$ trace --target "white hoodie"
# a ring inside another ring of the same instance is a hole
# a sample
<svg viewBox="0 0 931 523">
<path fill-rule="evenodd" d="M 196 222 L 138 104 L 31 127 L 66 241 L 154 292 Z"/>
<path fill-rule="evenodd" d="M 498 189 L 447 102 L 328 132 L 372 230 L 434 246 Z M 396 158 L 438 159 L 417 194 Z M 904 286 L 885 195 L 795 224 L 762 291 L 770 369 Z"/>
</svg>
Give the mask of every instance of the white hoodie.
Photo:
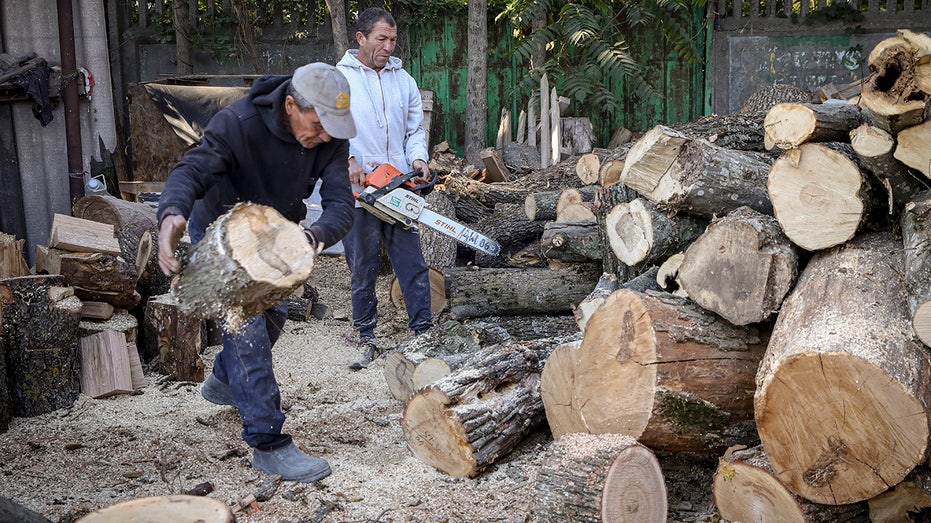
<svg viewBox="0 0 931 523">
<path fill-rule="evenodd" d="M 337 66 L 350 83 L 350 109 L 356 124 L 357 135 L 350 140 L 350 155 L 355 157 L 365 173 L 369 173 L 383 163 L 389 163 L 402 172 L 411 172 L 412 164 L 416 159 L 428 160 L 425 132 L 422 127 L 423 113 L 421 96 L 415 81 L 403 68 L 400 58 L 392 56 L 379 73 L 357 60 L 358 49 L 347 50 Z"/>
</svg>

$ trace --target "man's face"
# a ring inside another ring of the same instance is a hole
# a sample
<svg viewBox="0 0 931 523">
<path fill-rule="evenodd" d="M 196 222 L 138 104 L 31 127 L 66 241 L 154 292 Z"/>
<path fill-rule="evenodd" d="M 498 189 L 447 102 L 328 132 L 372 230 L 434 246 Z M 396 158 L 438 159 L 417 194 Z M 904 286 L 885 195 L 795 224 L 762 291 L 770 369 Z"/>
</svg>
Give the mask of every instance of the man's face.
<svg viewBox="0 0 931 523">
<path fill-rule="evenodd" d="M 358 59 L 365 65 L 379 72 L 387 63 L 396 45 L 397 37 L 397 27 L 391 27 L 384 20 L 380 20 L 373 27 L 367 36 L 360 32 L 356 32 L 356 38 L 359 45 Z"/>
<path fill-rule="evenodd" d="M 331 137 L 324 129 L 315 110 L 301 111 L 299 107 L 292 97 L 288 96 L 285 103 L 287 116 L 290 129 L 296 140 L 305 148 L 312 148 L 323 143 L 331 141 Z"/>
</svg>

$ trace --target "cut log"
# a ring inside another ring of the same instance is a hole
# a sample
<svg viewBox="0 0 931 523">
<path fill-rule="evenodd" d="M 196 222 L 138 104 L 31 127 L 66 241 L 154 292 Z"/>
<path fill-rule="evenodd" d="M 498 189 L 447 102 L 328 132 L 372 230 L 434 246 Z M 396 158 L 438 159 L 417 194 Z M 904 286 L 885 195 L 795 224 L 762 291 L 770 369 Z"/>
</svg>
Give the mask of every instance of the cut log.
<svg viewBox="0 0 931 523">
<path fill-rule="evenodd" d="M 428 227 L 420 227 L 420 242 L 423 255 L 428 267 L 432 267 L 441 270 L 456 264 L 457 243 L 455 239 Z M 425 197 L 429 208 L 442 215 L 452 219 L 457 219 L 455 206 L 451 198 L 445 193 L 441 191 L 433 191 Z"/>
<path fill-rule="evenodd" d="M 630 149 L 633 147 L 633 143 L 628 142 L 612 150 L 602 161 L 598 176 L 598 185 L 605 187 L 618 183 L 624 168 L 625 160 Z"/>
<path fill-rule="evenodd" d="M 679 280 L 678 275 L 684 256 L 684 251 L 671 256 L 661 264 L 657 271 L 656 278 L 660 290 L 674 294 L 681 297 L 687 297 L 687 293 L 682 289 Z"/>
<path fill-rule="evenodd" d="M 605 233 L 611 249 L 620 261 L 630 266 L 655 264 L 684 249 L 703 233 L 708 223 L 705 219 L 685 214 L 670 215 L 660 211 L 653 203 L 641 198 L 637 198 L 628 203 L 620 203 L 610 210 L 605 218 Z"/>
<path fill-rule="evenodd" d="M 630 279 L 634 272 L 630 267 L 619 259 L 612 249 L 607 231 L 607 214 L 619 204 L 631 202 L 636 196 L 636 192 L 619 183 L 604 188 L 600 199 L 594 207 L 599 230 L 602 237 L 602 270 L 607 273 L 615 275 L 619 281 L 626 281 Z"/>
<path fill-rule="evenodd" d="M 486 268 L 478 270 L 471 268 L 449 268 L 444 273 L 446 283 L 450 317 L 457 320 L 494 315 L 512 315 L 542 313 L 567 312 L 590 292 L 601 274 L 600 268 L 589 264 L 579 264 L 565 270 L 535 269 Z"/>
<path fill-rule="evenodd" d="M 145 521 L 151 523 L 174 523 L 187 522 L 210 523 L 233 523 L 235 518 L 231 510 L 223 502 L 210 497 L 174 494 L 165 496 L 137 498 L 91 512 L 77 520 L 76 523 L 123 523 L 131 521 Z"/>
<path fill-rule="evenodd" d="M 534 513 L 542 522 L 560 523 L 574 521 L 617 523 L 665 523 L 667 519 L 667 495 L 664 477 L 658 460 L 650 450 L 629 437 L 613 434 L 598 435 L 582 434 L 568 434 L 555 440 L 545 451 L 535 485 L 532 504 Z"/>
<path fill-rule="evenodd" d="M 763 123 L 765 119 L 766 111 L 732 114 L 715 114 L 704 116 L 671 127 L 688 138 L 706 140 L 721 148 L 743 151 L 751 151 L 762 152 L 766 151 L 764 144 L 764 130 Z"/>
<path fill-rule="evenodd" d="M 81 318 L 83 319 L 106 320 L 113 316 L 114 309 L 113 305 L 105 302 L 86 301 L 82 301 Z"/>
<path fill-rule="evenodd" d="M 108 195 L 104 196 L 98 195 L 90 195 L 83 197 L 76 201 L 73 207 L 74 217 L 113 225 L 115 231 L 126 228 L 135 232 L 136 236 L 141 237 L 144 233 L 157 231 L 158 225 L 155 209 L 146 204 L 127 201 Z"/>
<path fill-rule="evenodd" d="M 577 189 L 574 188 L 564 196 L 564 191 L 569 189 L 538 192 L 534 192 L 527 195 L 524 202 L 524 208 L 527 218 L 532 221 L 540 221 L 555 220 L 557 215 L 557 210 L 561 202 L 563 206 L 570 203 L 592 202 L 595 196 L 596 186 L 585 186 Z"/>
<path fill-rule="evenodd" d="M 894 135 L 903 129 L 919 124 L 927 119 L 931 95 L 923 92 L 915 83 L 915 59 L 916 49 L 904 37 L 896 36 L 882 40 L 869 53 L 868 62 L 871 73 L 864 81 L 861 92 L 860 105 L 867 113 L 868 121 Z"/>
<path fill-rule="evenodd" d="M 613 133 L 611 138 L 608 143 L 607 148 L 612 149 L 617 148 L 630 142 L 633 134 L 630 130 L 622 126 L 620 127 Z"/>
<path fill-rule="evenodd" d="M 812 93 L 792 85 L 784 84 L 775 84 L 773 85 L 764 87 L 756 91 L 744 101 L 740 112 L 747 114 L 761 112 L 766 112 L 774 106 L 783 103 L 805 103 L 812 102 Z"/>
<path fill-rule="evenodd" d="M 560 141 L 562 153 L 569 156 L 577 156 L 589 153 L 593 150 L 594 136 L 593 126 L 589 117 L 560 117 L 559 121 L 560 131 Z M 594 183 L 594 181 L 584 183 Z"/>
<path fill-rule="evenodd" d="M 897 135 L 897 142 L 894 157 L 903 163 L 923 173 L 926 177 L 931 178 L 931 147 L 927 144 L 931 143 L 931 120 L 902 130 Z"/>
<path fill-rule="evenodd" d="M 81 355 L 81 389 L 83 393 L 93 398 L 98 399 L 120 394 L 130 393 L 133 389 L 129 356 L 126 339 L 123 333 L 109 330 L 80 338 Z"/>
<path fill-rule="evenodd" d="M 623 289 L 611 295 L 589 319 L 580 351 L 575 376 L 574 400 L 589 432 L 627 434 L 655 450 L 682 451 L 720 451 L 735 443 L 754 440 L 753 409 L 754 376 L 765 347 L 756 329 L 734 326 L 690 302 L 665 293 L 644 293 Z"/>
<path fill-rule="evenodd" d="M 0 281 L 0 307 L 3 321 L 0 331 L 4 340 L 5 357 L 11 408 L 14 416 L 31 417 L 71 406 L 80 394 L 80 357 L 78 327 L 80 320 L 81 301 L 69 292 L 58 292 L 64 288 L 63 277 L 42 275 L 11 278 Z"/>
<path fill-rule="evenodd" d="M 896 214 L 903 204 L 909 201 L 918 193 L 930 187 L 926 180 L 922 181 L 908 167 L 893 156 L 895 140 L 889 133 L 877 127 L 868 124 L 864 124 L 851 131 L 850 136 L 851 146 L 861 161 L 867 168 L 880 182 L 889 196 L 888 200 L 889 214 Z"/>
<path fill-rule="evenodd" d="M 430 267 L 429 272 L 431 307 L 431 312 L 436 316 L 445 309 L 447 303 L 445 278 L 442 271 Z M 389 296 L 390 300 L 394 306 L 400 309 L 405 307 L 403 295 L 397 277 L 393 276 L 391 280 Z"/>
<path fill-rule="evenodd" d="M 855 155 L 848 146 L 835 149 L 822 144 L 811 143 L 786 152 L 773 165 L 769 173 L 768 189 L 777 219 L 786 235 L 797 245 L 807 250 L 814 251 L 839 245 L 853 238 L 867 220 L 873 210 L 882 205 L 878 192 L 856 163 L 850 159 Z"/>
<path fill-rule="evenodd" d="M 916 468 L 903 480 L 890 489 L 868 500 L 870 523 L 877 523 L 926 522 L 931 511 L 931 470 L 926 463 Z"/>
<path fill-rule="evenodd" d="M 587 428 L 581 417 L 578 407 L 573 402 L 573 395 L 575 379 L 576 362 L 581 344 L 580 340 L 557 346 L 547 359 L 541 373 L 540 392 L 544 407 L 547 422 L 553 438 L 558 438 L 566 434 L 586 432 Z"/>
<path fill-rule="evenodd" d="M 313 307 L 316 303 L 309 299 L 293 294 L 287 297 L 288 314 L 287 315 L 288 319 L 295 321 L 300 321 L 305 322 L 310 320 L 313 316 Z"/>
<path fill-rule="evenodd" d="M 510 452 L 530 431 L 544 419 L 544 408 L 539 394 L 540 374 L 546 358 L 555 347 L 570 340 L 545 339 L 522 343 L 510 342 L 489 347 L 476 354 L 468 365 L 416 393 L 405 406 L 401 420 L 404 438 L 415 457 L 441 471 L 456 477 L 474 477 L 487 467 Z"/>
<path fill-rule="evenodd" d="M 573 309 L 573 313 L 580 330 L 584 333 L 588 320 L 597 308 L 614 292 L 618 289 L 618 283 L 616 274 L 604 272 L 592 291 L 582 300 Z"/>
<path fill-rule="evenodd" d="M 74 287 L 76 295 L 84 301 L 102 301 L 129 310 L 139 304 L 141 298 L 136 289 L 139 274 L 136 266 L 125 261 L 122 257 L 96 252 L 81 253 L 75 252 L 59 252 L 57 258 L 58 269 L 67 284 Z"/>
<path fill-rule="evenodd" d="M 690 140 L 683 134 L 678 132 L 667 126 L 658 125 L 637 140 L 626 156 L 625 164 L 619 181 L 643 196 L 653 193 L 675 162 L 680 150 Z"/>
<path fill-rule="evenodd" d="M 541 246 L 544 256 L 549 259 L 556 259 L 569 262 L 601 261 L 603 255 L 601 247 L 601 234 L 592 213 L 592 219 L 576 222 L 561 222 L 555 221 L 546 223 L 541 238 Z"/>
<path fill-rule="evenodd" d="M 593 153 L 586 153 L 580 157 L 576 165 L 576 172 L 583 186 L 597 183 L 601 165 L 601 161 L 597 155 Z"/>
<path fill-rule="evenodd" d="M 118 256 L 122 253 L 112 225 L 55 213 L 53 218 L 48 245 L 51 248 L 56 248 L 73 252 L 98 252 Z"/>
<path fill-rule="evenodd" d="M 750 449 L 727 452 L 720 461 L 713 482 L 714 501 L 721 517 L 728 521 L 759 522 L 776 521 L 808 523 L 870 522 L 867 503 L 863 502 L 841 505 L 829 505 L 813 503 L 792 493 L 775 475 L 764 452 L 759 445 Z"/>
<path fill-rule="evenodd" d="M 315 254 L 300 226 L 286 219 L 273 208 L 250 203 L 240 203 L 208 227 L 204 239 L 194 245 L 183 262 L 174 291 L 182 312 L 197 318 L 221 319 L 230 331 L 236 332 L 242 322 L 283 300 L 308 279 L 314 265 Z"/>
<path fill-rule="evenodd" d="M 746 325 L 763 321 L 775 314 L 794 283 L 798 273 L 798 255 L 795 247 L 782 231 L 774 218 L 757 212 L 747 207 L 742 207 L 709 225 L 706 231 L 686 249 L 678 274 L 678 280 L 691 299 L 703 307 L 720 315 L 735 325 Z"/>
<path fill-rule="evenodd" d="M 486 316 L 473 320 L 467 320 L 463 322 L 468 328 L 478 330 L 482 345 L 487 345 L 502 341 L 512 340 L 517 341 L 527 341 L 556 336 L 568 336 L 579 332 L 573 316 L 569 314 L 546 313 L 542 314 L 528 314 L 504 316 Z M 506 336 L 498 341 L 495 336 L 501 330 Z"/>
<path fill-rule="evenodd" d="M 777 147 L 787 150 L 809 142 L 823 142 L 844 141 L 848 139 L 850 131 L 862 123 L 861 110 L 857 105 L 844 102 L 831 102 L 822 104 L 800 103 L 781 103 L 769 109 L 764 120 L 765 138 L 765 145 L 768 150 Z"/>
<path fill-rule="evenodd" d="M 414 393 L 412 376 L 416 366 L 407 356 L 400 352 L 392 351 L 385 357 L 384 372 L 389 392 L 393 398 L 399 401 L 407 402 Z"/>
<path fill-rule="evenodd" d="M 179 381 L 203 382 L 204 378 L 205 363 L 201 357 L 202 339 L 202 327 L 200 319 L 184 311 L 171 293 L 150 298 L 146 304 L 144 316 L 145 347 L 144 354 L 158 354 L 153 363 L 161 371 Z"/>
<path fill-rule="evenodd" d="M 931 346 L 931 252 L 929 248 L 931 240 L 931 191 L 926 191 L 921 193 L 905 205 L 900 222 L 904 251 L 904 271 L 905 289 L 912 328 L 920 340 L 926 345 Z"/>
<path fill-rule="evenodd" d="M 12 277 L 26 276 L 31 274 L 30 270 L 23 256 L 23 247 L 26 240 L 18 240 L 12 235 L 0 232 L 0 279 L 4 279 Z"/>
<path fill-rule="evenodd" d="M 522 247 L 531 240 L 539 238 L 545 225 L 545 221 L 527 219 L 523 206 L 519 204 L 500 204 L 495 206 L 493 214 L 475 223 L 473 229 L 497 241 L 502 247 L 502 252 L 511 252 L 515 251 L 514 247 Z"/>
<path fill-rule="evenodd" d="M 492 208 L 499 203 L 523 203 L 528 193 L 526 190 L 517 188 L 505 182 L 501 183 L 488 183 L 480 182 L 464 176 L 451 176 L 446 178 L 444 185 L 445 191 L 454 196 L 464 196 L 476 200 L 487 207 Z"/>
<path fill-rule="evenodd" d="M 862 236 L 840 247 L 816 254 L 806 267 L 778 316 L 767 351 L 758 371 L 754 410 L 758 432 L 777 478 L 795 492 L 811 501 L 828 504 L 847 504 L 871 498 L 902 480 L 906 474 L 926 457 L 929 431 L 928 400 L 930 396 L 931 356 L 915 336 L 909 324 L 908 311 L 901 279 L 904 267 L 901 245 L 888 233 L 875 233 Z"/>
</svg>

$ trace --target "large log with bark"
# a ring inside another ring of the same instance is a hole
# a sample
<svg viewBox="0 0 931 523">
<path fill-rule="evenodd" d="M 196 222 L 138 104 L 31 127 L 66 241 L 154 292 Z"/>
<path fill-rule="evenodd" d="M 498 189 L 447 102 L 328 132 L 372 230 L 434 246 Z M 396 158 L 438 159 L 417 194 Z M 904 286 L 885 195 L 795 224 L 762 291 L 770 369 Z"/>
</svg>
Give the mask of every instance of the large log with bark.
<svg viewBox="0 0 931 523">
<path fill-rule="evenodd" d="M 904 276 L 906 296 L 912 327 L 920 340 L 926 345 L 931 346 L 931 242 L 931 191 L 923 191 L 904 206 L 900 221 L 904 255 Z"/>
<path fill-rule="evenodd" d="M 4 342 L 11 407 L 14 416 L 31 417 L 71 406 L 80 394 L 80 353 L 78 345 L 78 327 L 80 320 L 81 303 L 70 287 L 65 287 L 63 277 L 42 275 L 11 278 L 0 281 L 0 306 L 3 310 L 1 331 Z"/>
<path fill-rule="evenodd" d="M 605 215 L 605 234 L 611 249 L 620 261 L 629 266 L 655 264 L 684 249 L 703 233 L 709 222 L 705 219 L 686 214 L 672 214 L 661 210 L 654 204 L 642 198 L 637 198 L 627 203 L 619 203 Z"/>
<path fill-rule="evenodd" d="M 74 202 L 73 213 L 75 217 L 113 225 L 115 230 L 127 228 L 135 232 L 138 237 L 147 232 L 157 231 L 158 226 L 155 209 L 144 203 L 131 202 L 108 195 L 104 196 L 98 195 L 87 195 Z"/>
<path fill-rule="evenodd" d="M 713 480 L 713 490 L 714 502 L 720 516 L 726 520 L 746 522 L 755 521 L 761 522 L 776 521 L 807 523 L 866 523 L 870 521 L 867 503 L 863 502 L 841 505 L 828 505 L 811 502 L 793 493 L 775 475 L 767 457 L 761 446 L 747 449 L 728 451 L 720 461 Z"/>
<path fill-rule="evenodd" d="M 931 149 L 928 145 L 931 141 L 931 120 L 902 130 L 897 135 L 897 144 L 893 156 L 903 163 L 923 173 L 925 177 L 931 178 Z"/>
<path fill-rule="evenodd" d="M 736 443 L 756 440 L 753 425 L 754 374 L 765 347 L 756 328 L 735 326 L 690 302 L 666 293 L 644 293 L 623 289 L 611 295 L 589 319 L 577 362 L 573 400 L 589 432 L 627 434 L 655 450 L 684 451 L 718 451 Z"/>
<path fill-rule="evenodd" d="M 849 144 L 831 144 L 809 143 L 786 152 L 773 164 L 769 174 L 768 191 L 778 221 L 786 235 L 797 245 L 807 250 L 814 251 L 839 245 L 851 239 L 869 219 L 873 211 L 883 207 L 885 195 L 875 187 L 873 179 L 867 176 L 855 160 L 856 156 Z"/>
<path fill-rule="evenodd" d="M 667 519 L 667 495 L 665 482 L 659 462 L 651 450 L 627 436 L 612 434 L 596 435 L 577 433 L 558 437 L 545 451 L 535 484 L 532 505 L 534 514 L 540 521 L 556 523 L 571 522 L 640 523 L 665 523 Z"/>
<path fill-rule="evenodd" d="M 544 256 L 549 259 L 556 259 L 568 262 L 578 262 L 601 261 L 603 255 L 601 247 L 601 237 L 595 220 L 588 221 L 566 222 L 546 222 L 541 237 L 541 246 Z"/>
<path fill-rule="evenodd" d="M 440 270 L 453 266 L 456 261 L 457 243 L 455 239 L 427 227 L 421 227 L 420 232 L 420 242 L 423 255 L 428 267 Z M 442 191 L 433 191 L 425 197 L 430 209 L 442 215 L 452 219 L 457 219 L 455 208 L 452 198 Z"/>
<path fill-rule="evenodd" d="M 459 477 L 474 477 L 487 467 L 508 453 L 535 427 L 544 420 L 544 410 L 539 391 L 540 375 L 544 362 L 554 347 L 569 340 L 548 338 L 524 343 L 510 342 L 491 346 L 477 353 L 466 366 L 417 392 L 406 404 L 401 420 L 404 438 L 409 448 L 418 459 L 449 475 Z"/>
<path fill-rule="evenodd" d="M 836 248 L 816 254 L 807 265 L 790 296 L 785 300 L 758 372 L 754 408 L 758 432 L 777 478 L 793 491 L 811 501 L 828 504 L 846 504 L 869 499 L 901 481 L 909 471 L 926 458 L 929 430 L 928 405 L 931 394 L 931 357 L 912 331 L 901 277 L 904 267 L 901 245 L 888 233 L 871 233 Z"/>
<path fill-rule="evenodd" d="M 830 102 L 821 104 L 801 103 L 782 103 L 770 108 L 764 121 L 765 145 L 768 150 L 777 147 L 785 150 L 794 148 L 804 143 L 844 141 L 848 139 L 850 131 L 862 123 L 861 109 L 856 105 L 840 102 Z"/>
<path fill-rule="evenodd" d="M 182 264 L 174 292 L 182 311 L 195 317 L 222 320 L 231 331 L 236 331 L 242 322 L 283 300 L 308 279 L 314 265 L 315 254 L 300 226 L 286 219 L 273 208 L 250 203 L 240 203 L 209 226 L 203 239 L 192 247 Z"/>
<path fill-rule="evenodd" d="M 794 284 L 798 271 L 798 256 L 796 248 L 781 230 L 775 218 L 755 211 L 747 207 L 741 207 L 709 225 L 706 231 L 686 249 L 678 274 L 679 282 L 690 298 L 703 307 L 720 315 L 735 325 L 746 325 L 763 321 L 778 311 L 783 300 Z"/>
<path fill-rule="evenodd" d="M 455 196 L 462 196 L 474 199 L 489 208 L 494 208 L 497 203 L 515 203 L 522 204 L 529 191 L 514 186 L 507 182 L 487 183 L 474 180 L 465 176 L 449 176 L 444 183 L 445 192 Z"/>
<path fill-rule="evenodd" d="M 75 294 L 82 300 L 106 302 L 120 308 L 131 309 L 140 303 L 141 297 L 136 288 L 139 275 L 139 268 L 129 263 L 120 256 L 102 253 L 81 253 L 59 251 L 57 257 L 59 272 L 64 278 L 66 283 L 74 288 Z"/>
<path fill-rule="evenodd" d="M 472 228 L 478 232 L 498 242 L 501 247 L 501 252 L 494 256 L 479 252 L 475 253 L 475 261 L 477 265 L 484 267 L 507 267 L 508 257 L 521 249 L 535 239 L 539 238 L 547 222 L 538 220 L 528 220 L 522 204 L 509 203 L 496 205 L 492 214 L 483 218 L 474 224 Z"/>
<path fill-rule="evenodd" d="M 533 269 L 452 267 L 444 271 L 447 287 L 446 291 L 450 317 L 457 320 L 484 316 L 568 312 L 572 311 L 572 306 L 587 296 L 598 280 L 601 273 L 600 268 L 593 264 L 576 264 L 564 269 Z"/>
</svg>

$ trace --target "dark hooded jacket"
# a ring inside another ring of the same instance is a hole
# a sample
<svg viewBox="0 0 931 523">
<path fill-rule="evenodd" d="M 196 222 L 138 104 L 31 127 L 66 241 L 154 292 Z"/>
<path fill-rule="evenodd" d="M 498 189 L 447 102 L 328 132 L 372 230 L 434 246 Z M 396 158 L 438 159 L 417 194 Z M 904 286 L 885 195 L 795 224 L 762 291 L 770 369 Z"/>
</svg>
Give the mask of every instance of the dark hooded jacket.
<svg viewBox="0 0 931 523">
<path fill-rule="evenodd" d="M 159 201 L 158 218 L 160 224 L 164 216 L 174 214 L 193 218 L 199 226 L 205 228 L 241 200 L 273 207 L 289 220 L 298 222 L 306 216 L 306 206 L 302 200 L 310 195 L 318 178 L 323 180 L 320 191 L 323 214 L 308 228 L 319 242 L 329 245 L 336 243 L 351 229 L 354 201 L 348 179 L 349 141 L 335 138 L 310 149 L 304 148 L 292 135 L 285 122 L 283 106 L 291 76 L 264 76 L 255 81 L 249 95 L 215 114 L 205 129 L 200 144 L 188 152 L 170 172 Z"/>
</svg>

